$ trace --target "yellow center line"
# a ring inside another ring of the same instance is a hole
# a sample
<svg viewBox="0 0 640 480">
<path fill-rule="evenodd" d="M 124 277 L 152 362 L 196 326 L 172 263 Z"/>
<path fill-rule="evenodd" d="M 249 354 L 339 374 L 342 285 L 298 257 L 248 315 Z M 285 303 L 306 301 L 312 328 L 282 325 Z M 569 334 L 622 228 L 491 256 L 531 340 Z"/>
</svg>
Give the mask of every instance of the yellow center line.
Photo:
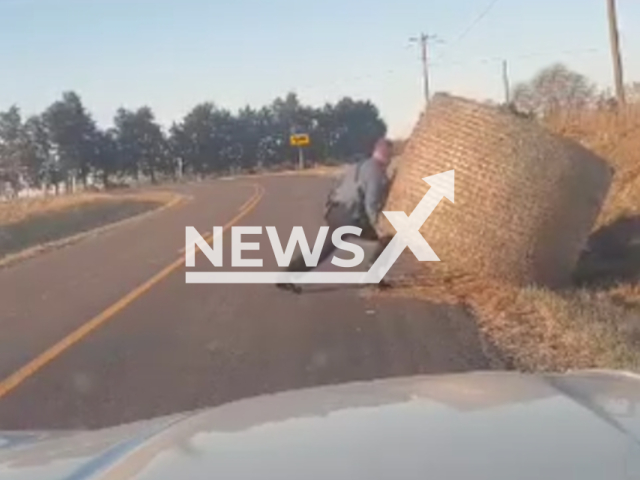
<svg viewBox="0 0 640 480">
<path fill-rule="evenodd" d="M 253 184 L 254 188 L 254 195 L 247 200 L 239 209 L 240 213 L 244 212 L 247 209 L 252 210 L 258 202 L 263 195 L 265 191 L 264 187 L 257 184 Z M 239 221 L 244 215 L 243 215 L 238 218 L 235 218 L 223 227 L 223 232 L 225 231 Z M 213 232 L 203 235 L 202 237 L 204 241 L 209 242 L 213 239 Z M 177 252 L 180 254 L 184 254 L 186 250 L 184 246 Z M 260 194 L 259 195 L 256 201 L 256 195 Z"/>
<path fill-rule="evenodd" d="M 99 314 L 62 339 L 0 382 L 0 400 L 18 386 L 68 349 L 102 325 L 184 264 L 184 257 L 182 256 L 137 287 Z M 224 232 L 251 212 L 259 202 L 265 191 L 261 185 L 254 184 L 254 194 L 241 208 L 238 214 L 223 227 Z M 213 237 L 209 234 L 207 242 Z"/>
</svg>

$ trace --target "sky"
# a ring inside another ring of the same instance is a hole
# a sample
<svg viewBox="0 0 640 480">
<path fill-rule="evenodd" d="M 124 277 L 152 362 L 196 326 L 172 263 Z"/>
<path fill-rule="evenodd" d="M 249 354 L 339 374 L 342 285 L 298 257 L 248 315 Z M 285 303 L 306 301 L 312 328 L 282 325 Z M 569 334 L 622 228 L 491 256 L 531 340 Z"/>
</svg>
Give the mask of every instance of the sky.
<svg viewBox="0 0 640 480">
<path fill-rule="evenodd" d="M 437 37 L 430 45 L 432 91 L 446 91 L 476 99 L 503 99 L 502 60 L 507 60 L 512 84 L 526 80 L 542 67 L 561 61 L 604 87 L 611 87 L 612 73 L 605 0 L 319 0 L 315 1 L 291 0 L 0 0 L 0 111 L 16 103 L 26 115 L 40 113 L 66 90 L 76 90 L 101 126 L 109 126 L 118 107 L 135 108 L 148 104 L 165 127 L 180 119 L 195 105 L 206 100 L 234 111 L 248 104 L 257 107 L 270 103 L 275 98 L 294 90 L 305 104 L 320 105 L 347 96 L 374 101 L 394 137 L 408 135 L 423 106 L 422 73 L 419 48 L 408 39 L 423 32 Z M 640 81 L 640 0 L 617 0 L 626 81 Z"/>
</svg>

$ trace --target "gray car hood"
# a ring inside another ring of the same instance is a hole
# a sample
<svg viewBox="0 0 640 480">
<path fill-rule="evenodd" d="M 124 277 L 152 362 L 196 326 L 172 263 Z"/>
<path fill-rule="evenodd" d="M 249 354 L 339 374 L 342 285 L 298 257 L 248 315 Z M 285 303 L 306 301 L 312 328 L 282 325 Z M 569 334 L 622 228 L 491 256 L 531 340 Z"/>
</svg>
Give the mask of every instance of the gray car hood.
<svg viewBox="0 0 640 480">
<path fill-rule="evenodd" d="M 537 376 L 512 373 L 480 373 L 402 378 L 315 388 L 247 399 L 215 408 L 96 431 L 82 432 L 26 433 L 0 432 L 0 479 L 53 480 L 111 479 L 116 480 L 268 479 L 287 480 L 316 479 L 473 479 L 478 480 L 525 479 L 640 479 L 640 378 L 622 372 L 579 372 L 574 374 Z"/>
</svg>

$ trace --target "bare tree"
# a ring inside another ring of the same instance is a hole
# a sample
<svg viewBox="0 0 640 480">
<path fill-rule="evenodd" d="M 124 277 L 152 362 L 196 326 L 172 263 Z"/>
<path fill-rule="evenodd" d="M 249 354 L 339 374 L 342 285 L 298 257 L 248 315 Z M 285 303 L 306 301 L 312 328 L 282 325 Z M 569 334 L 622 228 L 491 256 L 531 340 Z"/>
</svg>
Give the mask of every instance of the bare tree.
<svg viewBox="0 0 640 480">
<path fill-rule="evenodd" d="M 542 70 L 536 74 L 532 80 L 516 85 L 513 94 L 513 101 L 516 108 L 520 111 L 533 114 L 537 116 L 544 116 L 561 111 L 567 111 L 583 109 L 592 105 L 596 97 L 596 87 L 586 76 L 568 69 L 565 65 L 556 64 Z"/>
</svg>

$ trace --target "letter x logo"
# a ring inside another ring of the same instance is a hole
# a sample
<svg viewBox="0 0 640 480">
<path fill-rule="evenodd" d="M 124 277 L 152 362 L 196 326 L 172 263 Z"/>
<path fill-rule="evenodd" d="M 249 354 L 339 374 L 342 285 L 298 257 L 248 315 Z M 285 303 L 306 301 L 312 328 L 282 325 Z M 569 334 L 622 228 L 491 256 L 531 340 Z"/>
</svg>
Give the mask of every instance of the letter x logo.
<svg viewBox="0 0 640 480">
<path fill-rule="evenodd" d="M 419 231 L 423 225 L 444 196 L 454 203 L 454 169 L 434 176 L 423 178 L 431 187 L 408 217 L 404 211 L 383 212 L 397 232 L 393 239 L 365 276 L 365 282 L 370 283 L 379 283 L 406 247 L 410 249 L 419 261 L 441 261 Z"/>
</svg>

